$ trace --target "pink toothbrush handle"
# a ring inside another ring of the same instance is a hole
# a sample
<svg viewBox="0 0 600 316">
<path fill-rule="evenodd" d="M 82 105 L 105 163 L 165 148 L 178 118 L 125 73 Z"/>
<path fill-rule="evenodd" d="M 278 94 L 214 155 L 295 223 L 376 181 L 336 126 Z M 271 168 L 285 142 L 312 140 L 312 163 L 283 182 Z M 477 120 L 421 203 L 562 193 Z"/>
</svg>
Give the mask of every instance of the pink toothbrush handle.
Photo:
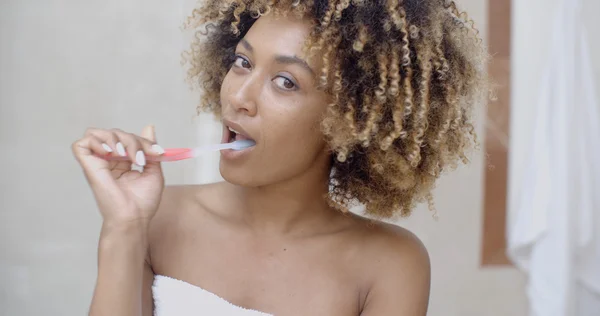
<svg viewBox="0 0 600 316">
<path fill-rule="evenodd" d="M 164 154 L 157 156 L 146 156 L 146 161 L 156 161 L 165 162 L 182 160 L 192 158 L 192 149 L 188 148 L 166 148 Z M 98 155 L 98 157 L 111 161 L 126 161 L 131 159 L 127 156 L 120 156 L 116 153 L 106 155 Z"/>
</svg>

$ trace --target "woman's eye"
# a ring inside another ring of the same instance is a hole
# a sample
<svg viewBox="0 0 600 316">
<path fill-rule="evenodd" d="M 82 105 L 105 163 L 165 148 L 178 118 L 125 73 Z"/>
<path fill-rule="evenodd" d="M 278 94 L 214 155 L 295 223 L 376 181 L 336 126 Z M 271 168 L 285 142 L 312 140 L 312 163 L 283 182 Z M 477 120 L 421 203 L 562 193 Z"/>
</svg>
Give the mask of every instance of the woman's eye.
<svg viewBox="0 0 600 316">
<path fill-rule="evenodd" d="M 281 88 L 285 90 L 295 90 L 296 88 L 296 84 L 291 80 L 284 77 L 278 77 L 274 79 L 274 82 Z"/>
<path fill-rule="evenodd" d="M 244 68 L 249 69 L 251 66 L 248 60 L 240 56 L 235 56 L 234 65 L 235 66 L 240 68 Z"/>
</svg>

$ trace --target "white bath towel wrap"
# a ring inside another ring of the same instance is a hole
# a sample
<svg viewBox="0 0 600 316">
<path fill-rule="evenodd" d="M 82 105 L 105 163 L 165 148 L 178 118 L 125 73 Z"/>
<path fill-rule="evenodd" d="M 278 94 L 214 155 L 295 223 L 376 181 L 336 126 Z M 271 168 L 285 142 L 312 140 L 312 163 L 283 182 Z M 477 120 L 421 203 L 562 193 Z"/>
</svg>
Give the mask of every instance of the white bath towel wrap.
<svg viewBox="0 0 600 316">
<path fill-rule="evenodd" d="M 154 281 L 152 289 L 155 307 L 154 312 L 154 316 L 200 316 L 204 315 L 217 316 L 273 316 L 269 314 L 237 306 L 218 296 L 210 292 L 192 284 L 166 276 L 156 275 Z"/>
</svg>

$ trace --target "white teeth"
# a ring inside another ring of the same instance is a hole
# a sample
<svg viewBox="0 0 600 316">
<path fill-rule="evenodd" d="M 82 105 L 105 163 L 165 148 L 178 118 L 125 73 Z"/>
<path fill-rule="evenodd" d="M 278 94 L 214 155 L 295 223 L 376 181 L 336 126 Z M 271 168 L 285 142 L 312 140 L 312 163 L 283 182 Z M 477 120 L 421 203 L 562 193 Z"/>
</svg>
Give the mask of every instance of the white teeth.
<svg viewBox="0 0 600 316">
<path fill-rule="evenodd" d="M 232 132 L 237 133 L 235 134 L 240 134 L 240 133 L 230 127 L 227 128 Z"/>
</svg>

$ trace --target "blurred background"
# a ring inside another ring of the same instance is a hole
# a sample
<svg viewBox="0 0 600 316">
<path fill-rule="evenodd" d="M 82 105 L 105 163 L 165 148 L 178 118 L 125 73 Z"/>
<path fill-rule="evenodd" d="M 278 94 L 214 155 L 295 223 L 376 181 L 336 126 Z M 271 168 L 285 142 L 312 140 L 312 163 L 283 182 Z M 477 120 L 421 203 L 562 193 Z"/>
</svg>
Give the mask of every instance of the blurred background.
<svg viewBox="0 0 600 316">
<path fill-rule="evenodd" d="M 81 136 L 87 127 L 118 128 L 137 133 L 147 124 L 155 124 L 159 143 L 166 147 L 188 147 L 220 141 L 220 127 L 209 115 L 196 116 L 198 93 L 187 86 L 179 54 L 187 48 L 190 35 L 179 29 L 194 5 L 195 0 L 148 1 L 1 0 L 0 5 L 0 145 L 2 149 L 0 181 L 0 315 L 86 315 L 96 276 L 96 250 L 101 220 L 86 182 L 70 151 L 70 144 Z M 543 108 L 556 100 L 551 93 L 564 92 L 559 78 L 586 88 L 567 95 L 580 97 L 598 95 L 600 72 L 599 0 L 580 0 L 580 9 L 571 15 L 572 26 L 565 27 L 559 38 L 567 52 L 575 52 L 570 64 L 556 65 L 568 55 L 558 55 L 552 40 L 557 11 L 562 18 L 577 1 L 551 0 L 466 0 L 458 0 L 459 7 L 469 12 L 493 58 L 489 71 L 496 83 L 497 100 L 480 107 L 476 114 L 482 150 L 472 156 L 471 164 L 441 179 L 435 193 L 438 220 L 422 205 L 412 216 L 397 223 L 414 231 L 428 247 L 432 262 L 432 287 L 429 316 L 600 315 L 600 282 L 583 282 L 585 290 L 567 291 L 581 284 L 580 265 L 569 256 L 581 257 L 581 248 L 593 259 L 600 226 L 589 226 L 600 221 L 598 204 L 584 202 L 598 194 L 598 169 L 584 168 L 586 182 L 579 182 L 582 196 L 569 195 L 560 215 L 550 211 L 555 196 L 550 189 L 541 193 L 519 194 L 540 188 L 552 178 L 543 176 L 563 165 L 541 160 L 574 148 L 533 153 L 536 144 L 559 144 L 550 134 L 565 115 L 545 116 L 539 113 L 564 113 Z M 167 184 L 218 182 L 218 153 L 195 160 L 164 165 Z M 576 237 L 578 246 L 564 248 L 563 239 L 536 249 L 536 243 L 549 235 L 553 223 L 573 222 L 567 232 L 584 232 Z M 600 120 L 598 106 L 591 97 L 568 103 L 570 125 L 579 118 Z M 599 148 L 599 134 L 593 135 L 594 123 L 578 137 L 568 134 L 564 144 L 575 138 L 587 147 Z M 582 26 L 587 30 L 589 63 L 581 64 L 583 59 Z M 587 164 L 576 159 L 565 166 L 592 166 L 600 160 L 587 160 Z M 588 263 L 589 279 L 600 269 L 600 260 L 597 266 Z M 552 312 L 539 306 L 555 304 L 565 308 Z M 537 256 L 549 249 L 555 249 L 553 257 Z M 569 78 L 557 73 L 560 69 L 571 70 Z M 577 212 L 571 208 L 570 198 L 577 200 Z M 567 179 L 575 172 L 557 173 Z M 529 172 L 542 166 L 536 177 Z M 550 131 L 535 137 L 535 131 Z M 546 126 L 537 118 L 547 118 Z M 546 205 L 535 208 L 526 205 Z"/>
</svg>

